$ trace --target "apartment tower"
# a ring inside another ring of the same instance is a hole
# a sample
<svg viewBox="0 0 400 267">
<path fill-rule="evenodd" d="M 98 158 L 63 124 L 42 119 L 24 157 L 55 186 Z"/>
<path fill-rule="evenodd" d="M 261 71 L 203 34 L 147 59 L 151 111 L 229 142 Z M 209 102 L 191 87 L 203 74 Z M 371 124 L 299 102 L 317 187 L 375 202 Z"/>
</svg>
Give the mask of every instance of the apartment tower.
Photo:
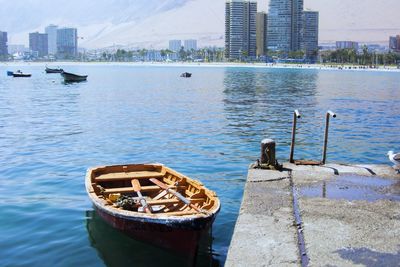
<svg viewBox="0 0 400 267">
<path fill-rule="evenodd" d="M 306 53 L 306 57 L 314 61 L 316 60 L 318 53 L 318 49 L 319 27 L 319 12 L 313 11 L 304 11 L 303 14 L 303 20 L 304 18 L 303 24 L 304 28 L 302 40 L 303 38 L 303 40 L 301 49 Z"/>
<path fill-rule="evenodd" d="M 257 3 L 256 1 L 238 0 L 227 0 L 225 7 L 225 56 L 227 59 L 236 60 L 245 57 L 256 58 L 256 23 Z"/>
<path fill-rule="evenodd" d="M 170 40 L 169 43 L 169 50 L 170 50 L 174 52 L 179 52 L 181 50 L 182 46 L 182 41 L 180 40 Z"/>
<path fill-rule="evenodd" d="M 45 33 L 41 33 L 35 32 L 33 33 L 29 33 L 29 48 L 32 52 L 36 52 L 38 57 L 43 57 L 48 55 L 48 35 Z"/>
<path fill-rule="evenodd" d="M 196 51 L 197 49 L 197 40 L 191 39 L 187 39 L 189 40 L 184 40 L 184 47 L 185 51 L 189 51 L 193 50 Z"/>
<path fill-rule="evenodd" d="M 0 31 L 0 60 L 7 60 L 8 56 L 8 48 L 7 44 L 8 40 L 7 32 L 4 32 Z"/>
<path fill-rule="evenodd" d="M 266 55 L 267 49 L 267 27 L 268 23 L 267 18 L 268 20 L 268 15 L 264 12 L 257 12 L 256 23 L 256 33 L 257 39 L 256 43 L 257 51 L 257 57 L 261 56 Z"/>
<path fill-rule="evenodd" d="M 269 6 L 268 23 L 267 36 L 268 34 L 268 49 L 275 51 L 281 51 L 287 53 L 293 51 L 301 50 L 303 33 L 303 0 L 270 0 Z"/>
<path fill-rule="evenodd" d="M 72 59 L 77 57 L 78 53 L 78 46 L 77 39 L 78 41 L 77 30 L 76 28 L 62 28 L 57 30 L 57 57 L 61 59 Z"/>
<path fill-rule="evenodd" d="M 54 25 L 50 25 L 45 28 L 45 32 L 48 36 L 48 53 L 52 55 L 56 55 L 57 51 L 57 34 L 58 26 Z"/>
</svg>

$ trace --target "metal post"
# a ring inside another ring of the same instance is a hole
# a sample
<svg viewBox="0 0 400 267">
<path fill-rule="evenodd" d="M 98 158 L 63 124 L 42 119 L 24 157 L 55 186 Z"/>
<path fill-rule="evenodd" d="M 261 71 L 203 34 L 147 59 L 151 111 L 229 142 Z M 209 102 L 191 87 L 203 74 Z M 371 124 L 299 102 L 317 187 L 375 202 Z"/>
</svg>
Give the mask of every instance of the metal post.
<svg viewBox="0 0 400 267">
<path fill-rule="evenodd" d="M 297 119 L 301 118 L 301 116 L 298 110 L 295 110 L 293 114 L 293 119 L 292 136 L 290 152 L 290 156 L 289 161 L 290 163 L 294 163 L 294 158 L 293 160 L 294 155 L 295 139 L 297 124 Z"/>
<path fill-rule="evenodd" d="M 331 111 L 328 111 L 326 115 L 326 119 L 325 136 L 324 141 L 323 154 L 321 164 L 325 166 L 326 160 L 327 146 L 328 142 L 329 128 L 330 116 L 333 116 L 331 117 L 336 118 L 336 114 Z"/>
</svg>

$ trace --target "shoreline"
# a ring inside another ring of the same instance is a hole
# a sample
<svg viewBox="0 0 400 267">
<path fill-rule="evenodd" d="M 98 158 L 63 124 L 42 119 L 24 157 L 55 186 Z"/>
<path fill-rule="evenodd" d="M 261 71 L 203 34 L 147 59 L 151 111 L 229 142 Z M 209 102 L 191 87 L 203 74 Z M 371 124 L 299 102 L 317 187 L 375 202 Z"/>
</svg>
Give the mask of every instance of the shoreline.
<svg viewBox="0 0 400 267">
<path fill-rule="evenodd" d="M 296 64 L 274 63 L 240 63 L 218 62 L 208 63 L 200 62 L 202 63 L 184 62 L 73 62 L 62 61 L 58 62 L 1 62 L 0 65 L 4 67 L 8 66 L 12 67 L 21 66 L 48 66 L 52 67 L 57 66 L 68 66 L 75 65 L 88 66 L 92 65 L 107 66 L 132 66 L 136 67 L 141 66 L 147 67 L 151 66 L 156 67 L 203 67 L 226 68 L 248 68 L 271 69 L 286 69 L 309 70 L 319 70 L 342 71 L 352 71 L 375 72 L 400 72 L 400 69 L 393 66 L 378 66 L 378 68 L 370 68 L 366 66 L 346 65 L 336 65 L 328 64 L 330 65 L 318 64 Z"/>
</svg>

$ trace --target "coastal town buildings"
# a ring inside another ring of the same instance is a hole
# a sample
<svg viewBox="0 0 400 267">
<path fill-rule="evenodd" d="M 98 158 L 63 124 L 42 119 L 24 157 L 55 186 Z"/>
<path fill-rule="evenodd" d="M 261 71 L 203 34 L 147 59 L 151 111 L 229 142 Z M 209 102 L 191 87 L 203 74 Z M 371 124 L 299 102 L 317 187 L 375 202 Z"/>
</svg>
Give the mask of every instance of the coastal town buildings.
<svg viewBox="0 0 400 267">
<path fill-rule="evenodd" d="M 78 42 L 77 29 L 75 28 L 61 28 L 57 30 L 57 58 L 62 59 L 71 59 L 76 57 L 78 53 Z"/>
<path fill-rule="evenodd" d="M 353 49 L 357 51 L 358 51 L 359 47 L 359 46 L 358 42 L 350 41 L 336 41 L 336 49 Z"/>
<path fill-rule="evenodd" d="M 230 60 L 236 60 L 244 58 L 256 58 L 256 23 L 257 3 L 256 1 L 236 0 L 228 0 L 225 5 L 225 57 Z"/>
<path fill-rule="evenodd" d="M 48 54 L 52 55 L 56 55 L 57 51 L 57 32 L 58 26 L 54 25 L 51 24 L 45 28 L 45 32 L 48 36 Z"/>
<path fill-rule="evenodd" d="M 257 56 L 258 57 L 266 55 L 267 49 L 267 35 L 268 15 L 264 12 L 257 12 L 256 21 L 256 48 L 257 48 L 256 52 Z"/>
<path fill-rule="evenodd" d="M 7 32 L 0 31 L 0 60 L 6 60 L 8 57 L 8 48 L 7 43 L 8 45 L 8 39 Z"/>
<path fill-rule="evenodd" d="M 180 51 L 180 50 L 182 46 L 182 41 L 180 40 L 170 40 L 169 43 L 169 50 L 172 50 L 170 51 L 176 52 Z"/>
<path fill-rule="evenodd" d="M 186 51 L 197 50 L 197 40 L 191 39 L 187 39 L 189 40 L 184 40 L 184 48 Z"/>
<path fill-rule="evenodd" d="M 33 32 L 35 33 L 29 33 L 29 48 L 36 57 L 43 57 L 48 55 L 48 35 L 45 33 Z"/>
</svg>

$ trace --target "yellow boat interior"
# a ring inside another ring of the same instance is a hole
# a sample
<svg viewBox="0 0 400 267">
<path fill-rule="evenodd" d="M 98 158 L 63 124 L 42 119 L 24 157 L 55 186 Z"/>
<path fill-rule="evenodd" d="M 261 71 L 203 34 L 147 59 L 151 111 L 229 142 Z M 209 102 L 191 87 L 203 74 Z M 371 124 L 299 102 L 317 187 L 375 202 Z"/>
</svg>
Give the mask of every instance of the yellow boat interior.
<svg viewBox="0 0 400 267">
<path fill-rule="evenodd" d="M 193 215 L 197 214 L 205 216 L 218 212 L 220 204 L 216 193 L 206 188 L 198 181 L 189 178 L 161 164 L 138 164 L 134 165 L 121 165 L 98 167 L 89 170 L 87 174 L 87 186 L 90 194 L 95 194 L 105 205 L 116 209 L 157 215 L 158 214 L 173 216 L 178 216 Z"/>
</svg>

